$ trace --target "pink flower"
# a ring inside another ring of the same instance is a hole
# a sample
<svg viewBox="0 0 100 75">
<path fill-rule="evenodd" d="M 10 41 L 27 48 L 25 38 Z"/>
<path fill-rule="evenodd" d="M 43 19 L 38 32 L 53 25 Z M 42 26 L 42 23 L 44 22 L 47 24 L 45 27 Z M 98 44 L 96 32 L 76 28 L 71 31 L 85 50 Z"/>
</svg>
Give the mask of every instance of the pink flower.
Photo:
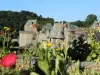
<svg viewBox="0 0 100 75">
<path fill-rule="evenodd" d="M 16 63 L 17 56 L 15 55 L 17 54 L 11 53 L 9 54 L 4 56 L 1 60 L 1 65 L 5 67 L 10 67 Z"/>
</svg>

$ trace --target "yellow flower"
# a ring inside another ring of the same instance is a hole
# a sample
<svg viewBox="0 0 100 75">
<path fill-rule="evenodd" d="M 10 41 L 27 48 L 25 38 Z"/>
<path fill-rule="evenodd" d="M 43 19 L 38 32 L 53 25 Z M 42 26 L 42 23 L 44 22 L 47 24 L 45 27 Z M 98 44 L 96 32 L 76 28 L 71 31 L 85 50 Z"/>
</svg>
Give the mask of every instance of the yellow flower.
<svg viewBox="0 0 100 75">
<path fill-rule="evenodd" d="M 5 31 L 8 27 L 4 27 Z"/>
<path fill-rule="evenodd" d="M 47 47 L 51 47 L 53 45 L 51 43 L 47 43 L 46 45 Z"/>
<path fill-rule="evenodd" d="M 8 31 L 11 29 L 9 28 L 5 29 Z"/>
<path fill-rule="evenodd" d="M 9 31 L 11 29 L 8 27 L 4 27 L 4 30 Z"/>
</svg>

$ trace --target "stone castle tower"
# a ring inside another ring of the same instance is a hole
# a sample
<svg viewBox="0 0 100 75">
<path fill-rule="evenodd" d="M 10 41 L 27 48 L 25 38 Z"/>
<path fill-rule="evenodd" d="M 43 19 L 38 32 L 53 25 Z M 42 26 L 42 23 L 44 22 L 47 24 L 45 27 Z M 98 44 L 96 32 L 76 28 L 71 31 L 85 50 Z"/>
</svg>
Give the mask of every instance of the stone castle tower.
<svg viewBox="0 0 100 75">
<path fill-rule="evenodd" d="M 19 46 L 21 47 L 28 46 L 33 44 L 33 41 L 36 41 L 37 35 L 37 30 L 36 25 L 37 21 L 35 20 L 28 20 L 24 26 L 24 31 L 19 31 Z"/>
</svg>

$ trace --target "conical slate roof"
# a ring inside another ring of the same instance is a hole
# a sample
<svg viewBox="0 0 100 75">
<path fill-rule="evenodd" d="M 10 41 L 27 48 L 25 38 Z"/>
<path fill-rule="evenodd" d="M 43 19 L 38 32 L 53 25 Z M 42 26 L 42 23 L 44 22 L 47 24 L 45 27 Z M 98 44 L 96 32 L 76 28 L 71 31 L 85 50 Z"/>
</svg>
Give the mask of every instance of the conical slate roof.
<svg viewBox="0 0 100 75">
<path fill-rule="evenodd" d="M 49 38 L 50 38 L 50 31 L 48 29 L 46 33 L 47 34 L 46 37 Z"/>
<path fill-rule="evenodd" d="M 44 27 L 43 25 L 42 31 L 47 32 L 47 31 L 51 31 L 52 27 L 52 24 L 51 23 L 47 23 Z"/>
<path fill-rule="evenodd" d="M 55 23 L 50 33 L 50 37 L 53 38 L 58 39 L 59 38 L 63 38 L 63 34 L 62 36 L 63 31 L 63 27 L 62 23 Z"/>
<path fill-rule="evenodd" d="M 57 36 L 58 39 L 63 39 L 64 37 L 64 32 L 63 28 L 64 27 L 60 28 L 58 33 Z"/>
<path fill-rule="evenodd" d="M 100 32 L 95 30 L 94 31 L 94 37 L 95 41 L 100 41 Z"/>
<path fill-rule="evenodd" d="M 52 28 L 52 24 L 51 23 L 47 23 L 42 29 L 42 31 L 47 35 L 44 37 L 50 38 L 50 32 Z"/>
<path fill-rule="evenodd" d="M 70 24 L 69 22 L 68 27 L 68 31 L 72 31 L 79 30 L 82 29 L 76 25 Z"/>
<path fill-rule="evenodd" d="M 55 28 L 53 26 L 53 28 L 50 33 L 50 37 L 52 38 L 56 38 L 57 34 L 57 32 Z"/>
<path fill-rule="evenodd" d="M 99 22 L 98 21 L 94 21 L 94 22 L 90 27 L 89 29 L 93 29 L 99 25 Z"/>
<path fill-rule="evenodd" d="M 47 23 L 46 26 L 46 27 L 47 30 L 51 30 L 52 28 L 52 24 L 51 23 Z"/>
<path fill-rule="evenodd" d="M 29 25 L 36 24 L 37 20 L 28 20 L 25 25 Z"/>
</svg>

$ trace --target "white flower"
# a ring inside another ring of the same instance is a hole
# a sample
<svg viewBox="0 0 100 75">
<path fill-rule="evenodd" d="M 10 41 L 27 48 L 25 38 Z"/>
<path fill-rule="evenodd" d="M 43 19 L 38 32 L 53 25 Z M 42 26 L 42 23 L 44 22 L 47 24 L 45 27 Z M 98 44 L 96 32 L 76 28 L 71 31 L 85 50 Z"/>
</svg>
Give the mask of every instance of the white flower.
<svg viewBox="0 0 100 75">
<path fill-rule="evenodd" d="M 87 43 L 87 41 L 84 41 L 84 43 Z"/>
</svg>

